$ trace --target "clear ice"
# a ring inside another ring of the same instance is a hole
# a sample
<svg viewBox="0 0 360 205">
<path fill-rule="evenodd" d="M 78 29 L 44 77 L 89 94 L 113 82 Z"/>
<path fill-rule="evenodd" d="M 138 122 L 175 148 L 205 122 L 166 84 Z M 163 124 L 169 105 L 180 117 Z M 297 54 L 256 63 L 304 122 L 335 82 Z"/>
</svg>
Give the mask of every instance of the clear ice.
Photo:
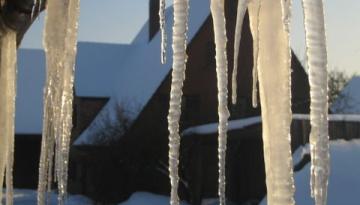
<svg viewBox="0 0 360 205">
<path fill-rule="evenodd" d="M 232 103 L 236 105 L 237 97 L 237 74 L 238 64 L 238 60 L 240 45 L 242 30 L 244 17 L 247 9 L 247 7 L 249 0 L 239 0 L 238 3 L 237 11 L 237 15 L 235 31 L 234 50 L 234 64 L 232 76 Z"/>
<path fill-rule="evenodd" d="M 329 172 L 329 147 L 328 124 L 328 100 L 327 95 L 328 91 L 327 76 L 327 56 L 326 41 L 324 17 L 323 2 L 322 0 L 303 0 L 304 18 L 306 42 L 306 47 L 307 63 L 309 70 L 310 92 L 311 103 L 310 106 L 310 120 L 311 128 L 310 139 L 311 161 L 311 179 L 310 183 L 311 187 L 311 194 L 315 199 L 315 205 L 325 205 L 327 201 L 327 191 Z"/>
<path fill-rule="evenodd" d="M 46 202 L 46 194 L 51 188 L 51 184 L 53 172 L 58 185 L 58 200 L 60 205 L 63 205 L 66 197 L 68 164 L 70 139 L 72 124 L 73 80 L 74 82 L 74 68 L 77 44 L 78 17 L 79 15 L 79 0 L 64 0 L 60 1 L 52 0 L 47 1 L 47 13 L 45 21 L 44 37 L 43 42 L 46 55 L 46 63 L 47 67 L 46 74 L 46 81 L 44 91 L 44 107 L 43 132 L 39 170 L 38 199 L 38 205 L 44 205 Z M 52 171 L 53 163 L 55 169 Z"/>
<path fill-rule="evenodd" d="M 284 20 L 283 9 L 281 1 L 263 0 L 261 2 L 258 22 L 259 26 L 259 53 L 258 70 L 260 97 L 262 117 L 263 140 L 267 190 L 267 195 L 268 205 L 294 205 L 294 185 L 292 165 L 290 127 L 292 118 L 291 107 L 291 89 L 290 85 L 291 69 L 291 57 L 288 25 L 286 23 L 289 19 Z M 286 11 L 290 11 L 290 8 L 286 8 Z"/>
<path fill-rule="evenodd" d="M 165 17 L 165 11 L 166 7 L 165 0 L 160 0 L 159 18 L 160 23 L 161 39 L 161 63 L 164 64 L 166 63 L 166 53 L 167 41 L 167 37 L 165 25 L 166 24 Z"/>
<path fill-rule="evenodd" d="M 172 46 L 173 50 L 173 64 L 171 88 L 170 99 L 170 104 L 168 118 L 169 142 L 169 172 L 170 176 L 171 188 L 170 205 L 179 205 L 178 188 L 179 177 L 178 173 L 179 155 L 180 140 L 179 129 L 179 122 L 181 114 L 181 107 L 182 91 L 183 83 L 185 79 L 186 61 L 187 61 L 186 48 L 188 24 L 189 6 L 189 0 L 174 0 L 174 14 L 173 37 L 173 42 Z"/>
<path fill-rule="evenodd" d="M 216 59 L 217 86 L 218 88 L 218 113 L 219 117 L 218 136 L 218 147 L 219 169 L 219 184 L 218 190 L 220 205 L 225 205 L 226 201 L 225 190 L 226 183 L 225 176 L 225 162 L 226 154 L 227 136 L 227 132 L 229 113 L 227 105 L 228 103 L 228 67 L 226 47 L 227 40 L 226 31 L 226 23 L 224 9 L 224 0 L 211 0 L 210 5 L 211 12 L 213 20 L 214 34 L 215 39 Z"/>
<path fill-rule="evenodd" d="M 6 169 L 6 205 L 13 205 L 13 189 L 12 176 L 14 156 L 14 135 L 15 113 L 16 82 L 16 71 L 17 55 L 16 32 L 9 30 L 9 31 L 2 33 L 1 39 L 0 80 L 0 94 L 1 92 L 0 101 L 1 106 L 0 113 L 0 160 L 0 203 L 1 205 L 2 193 L 3 182 Z"/>
<path fill-rule="evenodd" d="M 253 40 L 253 60 L 252 81 L 252 105 L 255 109 L 258 105 L 258 91 L 257 87 L 258 79 L 258 66 L 259 38 L 259 34 L 258 36 L 259 30 L 259 19 L 261 4 L 261 0 L 253 0 L 249 2 L 248 8 L 250 24 L 250 29 L 252 34 Z"/>
</svg>

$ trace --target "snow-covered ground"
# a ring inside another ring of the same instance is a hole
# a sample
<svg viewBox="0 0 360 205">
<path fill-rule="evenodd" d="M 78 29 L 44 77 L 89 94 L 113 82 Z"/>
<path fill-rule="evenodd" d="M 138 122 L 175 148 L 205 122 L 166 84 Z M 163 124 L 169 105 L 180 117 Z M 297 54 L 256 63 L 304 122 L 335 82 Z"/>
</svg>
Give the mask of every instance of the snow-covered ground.
<svg viewBox="0 0 360 205">
<path fill-rule="evenodd" d="M 37 191 L 33 190 L 23 189 L 15 189 L 14 198 L 14 205 L 36 205 L 37 203 Z M 89 199 L 83 196 L 79 195 L 70 195 L 66 203 L 66 205 L 93 205 L 92 201 Z M 53 192 L 50 195 L 49 205 L 57 205 L 57 194 Z M 3 199 L 3 204 L 5 204 L 4 201 Z"/>
<path fill-rule="evenodd" d="M 360 140 L 346 141 L 339 140 L 331 142 L 330 150 L 331 152 L 331 167 L 329 183 L 328 197 L 328 201 L 327 205 L 356 205 L 360 204 L 360 154 Z M 303 169 L 295 174 L 296 191 L 295 196 L 296 204 L 303 205 L 310 205 L 314 204 L 314 200 L 310 197 L 310 164 L 307 164 Z M 302 155 L 303 151 L 299 150 L 293 155 L 298 157 Z M 260 205 L 264 205 L 267 204 L 265 199 Z"/>
</svg>

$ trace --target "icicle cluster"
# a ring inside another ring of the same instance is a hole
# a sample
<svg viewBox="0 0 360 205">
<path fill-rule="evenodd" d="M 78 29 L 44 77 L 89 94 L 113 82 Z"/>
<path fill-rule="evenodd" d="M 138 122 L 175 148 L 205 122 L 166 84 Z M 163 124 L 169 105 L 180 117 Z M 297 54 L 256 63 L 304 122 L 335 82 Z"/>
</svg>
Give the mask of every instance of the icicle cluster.
<svg viewBox="0 0 360 205">
<path fill-rule="evenodd" d="M 236 26 L 235 31 L 234 50 L 234 64 L 232 76 L 232 103 L 236 105 L 237 97 L 237 75 L 238 63 L 238 59 L 240 47 L 241 36 L 242 32 L 243 22 L 249 0 L 239 0 L 238 2 L 237 13 Z"/>
<path fill-rule="evenodd" d="M 327 58 L 326 41 L 324 19 L 323 3 L 322 0 L 303 0 L 304 18 L 306 41 L 307 64 L 309 69 L 310 93 L 311 101 L 310 110 L 310 117 L 311 129 L 310 138 L 311 160 L 311 194 L 315 199 L 316 205 L 325 205 L 327 200 L 327 190 L 329 171 L 329 148 L 328 125 L 328 106 L 327 95 L 328 91 L 327 78 Z"/>
<path fill-rule="evenodd" d="M 276 1 L 270 0 L 262 0 L 257 21 L 258 27 L 259 50 L 258 51 L 258 63 L 260 96 L 262 112 L 262 118 L 265 167 L 266 169 L 267 197 L 269 205 L 290 205 L 295 204 L 293 196 L 294 194 L 294 186 L 290 140 L 291 109 L 290 82 L 290 76 L 291 57 L 289 37 L 287 26 L 290 19 L 284 17 L 283 11 L 290 12 L 290 4 L 283 8 L 280 0 Z M 249 7 L 252 19 L 258 11 L 258 6 Z"/>
<path fill-rule="evenodd" d="M 220 201 L 220 205 L 224 205 L 226 203 L 225 190 L 226 183 L 225 178 L 225 160 L 226 154 L 227 136 L 227 132 L 229 113 L 227 105 L 228 101 L 228 68 L 226 46 L 227 41 L 226 30 L 226 25 L 224 9 L 224 0 L 211 0 L 210 5 L 211 12 L 213 19 L 214 35 L 215 39 L 216 51 L 216 70 L 217 76 L 218 98 L 218 113 L 219 117 L 218 138 L 218 147 L 219 169 L 219 183 L 218 192 Z"/>
<path fill-rule="evenodd" d="M 2 191 L 4 175 L 6 169 L 6 205 L 13 205 L 13 191 L 12 176 L 14 156 L 14 134 L 15 112 L 16 81 L 16 64 L 17 60 L 16 43 L 16 32 L 8 31 L 2 35 L 1 45 L 0 74 L 0 105 L 1 103 L 0 112 L 0 181 L 0 205 L 2 198 Z"/>
<path fill-rule="evenodd" d="M 42 205 L 46 203 L 46 192 L 51 189 L 53 170 L 53 165 L 55 168 L 55 181 L 57 179 L 59 196 L 58 200 L 60 205 L 64 204 L 67 188 L 67 177 L 70 139 L 72 124 L 72 111 L 73 91 L 74 69 L 76 50 L 79 9 L 79 0 L 64 0 L 60 1 L 54 0 L 47 1 L 47 13 L 45 22 L 44 37 L 43 41 L 46 55 L 47 72 L 46 83 L 44 90 L 44 109 L 43 132 L 39 170 L 38 204 Z"/>
<path fill-rule="evenodd" d="M 181 112 L 181 105 L 182 93 L 183 81 L 185 80 L 186 60 L 187 62 L 186 47 L 187 35 L 186 35 L 188 27 L 188 18 L 189 0 L 174 0 L 174 15 L 173 38 L 173 42 L 172 46 L 173 50 L 173 63 L 172 78 L 170 100 L 170 105 L 168 117 L 169 141 L 169 169 L 171 185 L 171 194 L 170 205 L 179 205 L 178 188 L 179 177 L 178 175 L 179 153 L 180 142 L 179 127 L 179 123 Z"/>
<path fill-rule="evenodd" d="M 166 7 L 165 0 L 160 0 L 159 18 L 160 22 L 161 40 L 161 63 L 164 64 L 166 63 L 166 53 L 167 41 L 167 37 L 165 25 L 166 24 L 165 17 L 165 11 Z"/>
</svg>

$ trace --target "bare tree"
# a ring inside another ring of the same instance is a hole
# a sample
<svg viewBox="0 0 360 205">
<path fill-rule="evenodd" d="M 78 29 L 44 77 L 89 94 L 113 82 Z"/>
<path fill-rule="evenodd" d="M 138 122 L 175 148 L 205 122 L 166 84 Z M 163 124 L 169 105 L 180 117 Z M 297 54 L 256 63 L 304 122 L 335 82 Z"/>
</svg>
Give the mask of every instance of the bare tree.
<svg viewBox="0 0 360 205">
<path fill-rule="evenodd" d="M 328 89 L 329 102 L 330 104 L 337 100 L 337 99 L 347 97 L 342 95 L 345 95 L 341 93 L 341 92 L 346 85 L 353 76 L 353 75 L 350 76 L 345 74 L 343 71 L 341 71 L 333 70 L 329 72 L 328 78 L 328 82 L 329 90 Z"/>
</svg>

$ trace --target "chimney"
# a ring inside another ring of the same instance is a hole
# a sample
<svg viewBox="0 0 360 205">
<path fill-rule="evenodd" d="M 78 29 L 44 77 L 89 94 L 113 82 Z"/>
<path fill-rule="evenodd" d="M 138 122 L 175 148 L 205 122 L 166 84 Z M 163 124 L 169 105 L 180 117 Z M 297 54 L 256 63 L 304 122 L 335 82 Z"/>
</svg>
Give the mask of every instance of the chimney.
<svg viewBox="0 0 360 205">
<path fill-rule="evenodd" d="M 156 34 L 159 30 L 160 26 L 159 19 L 159 0 L 150 0 L 149 7 L 149 41 L 153 40 L 152 39 Z"/>
</svg>

